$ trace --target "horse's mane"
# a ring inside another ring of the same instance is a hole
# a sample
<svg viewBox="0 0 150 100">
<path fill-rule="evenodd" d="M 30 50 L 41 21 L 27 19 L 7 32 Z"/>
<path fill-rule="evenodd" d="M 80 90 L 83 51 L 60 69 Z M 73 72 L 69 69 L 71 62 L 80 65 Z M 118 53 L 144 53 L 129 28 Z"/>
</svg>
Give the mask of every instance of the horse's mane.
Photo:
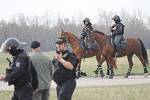
<svg viewBox="0 0 150 100">
<path fill-rule="evenodd" d="M 69 34 L 70 34 L 76 38 L 78 40 L 80 40 L 79 37 L 78 37 L 73 33 L 69 32 L 65 32 Z"/>
<path fill-rule="evenodd" d="M 95 33 L 101 34 L 99 35 L 104 35 L 104 36 L 106 35 L 102 32 L 97 30 L 92 31 Z"/>
</svg>

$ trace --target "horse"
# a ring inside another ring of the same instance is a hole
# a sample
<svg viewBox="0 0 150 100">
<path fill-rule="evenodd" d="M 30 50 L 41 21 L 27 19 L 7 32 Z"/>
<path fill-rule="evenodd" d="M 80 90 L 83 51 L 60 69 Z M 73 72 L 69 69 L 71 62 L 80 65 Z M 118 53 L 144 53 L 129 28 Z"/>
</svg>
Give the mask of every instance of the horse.
<svg viewBox="0 0 150 100">
<path fill-rule="evenodd" d="M 144 77 L 147 77 L 148 75 L 147 65 L 148 67 L 149 65 L 149 64 L 147 52 L 145 47 L 141 39 L 131 38 L 127 38 L 126 41 L 127 47 L 124 49 L 120 49 L 116 52 L 120 53 L 116 56 L 119 57 L 127 56 L 128 61 L 129 65 L 129 68 L 125 76 L 123 77 L 128 78 L 132 70 L 133 64 L 132 58 L 134 54 L 135 55 L 136 55 L 142 64 L 144 69 Z M 113 46 L 110 41 L 111 41 L 110 38 L 111 40 L 110 36 L 108 36 L 104 34 L 101 32 L 93 32 L 90 36 L 91 40 L 96 40 L 99 45 L 101 45 L 101 50 L 102 58 L 99 62 L 99 67 L 104 62 L 106 58 L 112 56 L 110 57 L 114 57 L 114 52 L 115 50 Z M 110 67 L 112 66 L 107 66 Z M 98 68 L 97 69 L 98 71 Z"/>
<path fill-rule="evenodd" d="M 96 59 L 98 63 L 98 65 L 97 65 L 99 70 L 101 78 L 102 77 L 104 77 L 104 74 L 102 68 L 99 64 L 99 62 L 101 58 L 101 54 L 100 50 L 101 46 L 99 45 L 97 45 L 97 50 L 92 50 L 88 51 L 88 52 L 86 55 L 84 48 L 81 47 L 80 41 L 73 33 L 69 32 L 64 32 L 62 29 L 62 33 L 61 31 L 60 36 L 66 40 L 67 41 L 68 41 L 71 46 L 73 51 L 79 60 L 79 65 L 77 71 L 80 72 L 81 64 L 82 57 L 83 59 L 84 57 L 87 58 L 91 57 L 96 56 Z M 78 77 L 81 75 L 78 73 L 77 76 Z M 95 72 L 96 74 L 99 72 Z M 113 67 L 115 65 L 116 66 L 114 63 Z"/>
</svg>

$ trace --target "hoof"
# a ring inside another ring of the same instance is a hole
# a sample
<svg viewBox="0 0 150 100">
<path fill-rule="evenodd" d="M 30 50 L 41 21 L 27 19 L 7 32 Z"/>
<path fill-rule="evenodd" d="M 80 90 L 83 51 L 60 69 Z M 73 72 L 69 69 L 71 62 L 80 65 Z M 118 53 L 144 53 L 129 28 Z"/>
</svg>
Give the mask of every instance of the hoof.
<svg viewBox="0 0 150 100">
<path fill-rule="evenodd" d="M 105 75 L 104 74 L 100 74 L 100 77 L 103 78 L 104 78 Z"/>
<path fill-rule="evenodd" d="M 82 71 L 81 76 L 87 76 L 87 75 L 84 71 L 83 73 Z"/>
<path fill-rule="evenodd" d="M 81 76 L 80 72 L 78 70 L 76 73 L 76 79 L 79 79 Z"/>
<path fill-rule="evenodd" d="M 128 75 L 125 75 L 124 78 L 128 78 Z"/>
<path fill-rule="evenodd" d="M 95 74 L 95 78 L 99 77 L 98 74 Z"/>
<path fill-rule="evenodd" d="M 76 79 L 79 79 L 78 75 L 77 77 L 76 75 Z"/>
<path fill-rule="evenodd" d="M 145 73 L 144 76 L 144 78 L 147 78 L 149 74 L 147 73 Z"/>
<path fill-rule="evenodd" d="M 113 78 L 112 74 L 110 77 L 109 75 L 109 79 L 113 79 Z"/>
<path fill-rule="evenodd" d="M 109 78 L 109 75 L 105 75 L 105 78 Z"/>
<path fill-rule="evenodd" d="M 76 76 L 76 79 L 79 79 L 81 77 L 78 73 Z"/>
<path fill-rule="evenodd" d="M 98 74 L 98 71 L 96 70 L 92 72 L 96 73 L 94 74 Z"/>
</svg>

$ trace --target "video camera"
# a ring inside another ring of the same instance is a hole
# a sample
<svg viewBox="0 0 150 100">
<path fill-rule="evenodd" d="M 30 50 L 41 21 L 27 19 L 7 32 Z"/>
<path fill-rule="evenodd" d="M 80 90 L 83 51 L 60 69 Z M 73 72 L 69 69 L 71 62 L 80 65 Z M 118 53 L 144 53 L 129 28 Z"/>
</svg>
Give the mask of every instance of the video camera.
<svg viewBox="0 0 150 100">
<path fill-rule="evenodd" d="M 9 68 L 6 68 L 6 75 L 10 74 L 11 73 L 13 69 L 12 66 L 12 61 L 11 63 L 10 59 L 6 58 L 6 59 L 9 63 Z"/>
<path fill-rule="evenodd" d="M 6 76 L 10 74 L 11 72 L 12 74 L 14 63 L 8 58 L 5 59 L 9 62 L 9 68 L 6 68 Z M 12 82 L 7 83 L 10 85 L 14 83 Z"/>
</svg>

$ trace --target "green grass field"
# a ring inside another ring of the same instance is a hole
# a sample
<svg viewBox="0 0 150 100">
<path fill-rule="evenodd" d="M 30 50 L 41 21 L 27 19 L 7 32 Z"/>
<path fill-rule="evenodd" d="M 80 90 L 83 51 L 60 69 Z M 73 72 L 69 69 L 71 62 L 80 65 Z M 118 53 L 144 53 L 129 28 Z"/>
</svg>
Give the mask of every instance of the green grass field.
<svg viewBox="0 0 150 100">
<path fill-rule="evenodd" d="M 80 88 L 76 88 L 75 93 L 74 91 L 73 99 L 71 100 L 150 100 L 150 94 L 149 96 L 150 90 L 150 85 L 134 85 L 136 86 L 132 85 L 134 86 L 116 86 L 100 87 L 96 87 Z M 11 96 L 12 96 L 12 92 L 10 91 L 6 91 L 4 92 L 0 92 L 0 100 L 10 100 Z M 52 89 L 50 94 L 50 100 L 57 100 L 56 96 L 56 92 L 55 89 Z"/>
<path fill-rule="evenodd" d="M 81 69 L 82 71 L 86 72 L 88 76 L 94 76 L 93 70 L 94 71 L 97 67 L 97 62 L 95 57 L 90 57 L 92 58 L 86 58 L 85 61 L 83 59 L 81 66 L 82 66 Z M 117 64 L 118 68 L 119 69 L 115 70 L 115 75 L 125 75 L 126 71 L 127 73 L 128 68 L 128 64 L 127 57 L 121 57 L 123 58 L 118 58 L 117 60 Z M 143 67 L 139 60 L 135 55 L 133 58 L 134 67 L 133 65 L 132 73 L 130 74 L 137 75 L 142 75 L 144 74 Z M 0 54 L 0 64 L 1 70 L 0 68 L 0 73 L 5 73 L 5 68 L 8 67 L 8 62 L 6 60 L 7 57 L 12 58 L 8 55 L 4 54 Z M 50 59 L 53 59 L 54 53 L 55 52 L 49 52 L 45 53 Z M 105 73 L 106 73 L 106 65 L 105 63 L 102 65 Z M 150 59 L 150 50 L 148 50 L 148 56 Z M 148 67 L 149 72 L 150 71 L 150 67 Z"/>
<path fill-rule="evenodd" d="M 150 90 L 150 85 L 135 85 L 130 86 L 120 86 L 96 87 L 78 88 L 77 87 L 73 96 L 73 100 L 150 100 L 150 94 L 149 96 Z M 82 62 L 82 71 L 87 72 L 87 75 L 90 76 L 94 76 L 94 74 L 93 72 L 96 68 L 97 63 L 95 57 L 91 57 L 93 58 L 84 59 L 86 60 Z M 126 72 L 128 68 L 128 64 L 127 59 L 128 58 L 125 57 L 117 59 L 118 70 L 115 70 L 115 75 L 125 75 Z M 143 74 L 143 67 L 135 55 L 133 59 L 134 65 L 132 73 L 133 74 Z M 5 68 L 8 67 L 8 62 L 6 61 L 6 57 L 12 58 L 8 55 L 4 54 L 0 54 L 0 73 L 5 73 Z M 0 91 L 0 100 L 10 100 L 10 99 L 12 95 L 12 91 Z M 51 92 L 50 100 L 57 100 L 56 97 L 56 93 L 55 89 L 52 89 Z M 49 59 L 53 59 L 54 52 L 49 52 L 45 54 L 51 58 Z M 103 67 L 104 71 L 106 71 L 106 65 L 104 62 Z M 148 55 L 150 58 L 150 50 L 148 50 Z M 147 69 L 150 70 L 150 68 Z"/>
<path fill-rule="evenodd" d="M 73 100 L 150 100 L 150 84 L 148 85 L 138 85 L 124 86 L 120 86 L 96 87 L 80 88 L 76 88 L 75 92 L 73 96 Z M 94 74 L 93 72 L 96 68 L 97 63 L 95 57 L 92 57 L 84 60 L 86 61 L 82 62 L 82 71 L 87 72 L 88 75 L 90 76 L 94 76 Z M 117 61 L 118 68 L 119 69 L 115 70 L 115 75 L 125 75 L 126 71 L 127 73 L 128 65 L 127 58 L 125 57 L 121 58 L 120 57 Z M 133 59 L 134 65 L 132 73 L 132 74 L 139 75 L 139 74 L 143 75 L 143 67 L 135 55 Z M 5 68 L 8 67 L 8 62 L 6 61 L 6 57 L 9 57 L 10 59 L 10 56 L 5 54 L 0 54 L 0 64 L 1 70 L 0 68 L 0 73 L 5 73 Z M 0 100 L 10 100 L 10 99 L 12 95 L 12 91 L 5 91 L 1 92 L 0 90 Z M 55 89 L 52 89 L 51 92 L 50 100 L 57 100 L 56 97 L 56 93 Z M 45 54 L 51 58 L 49 59 L 52 59 L 54 54 L 54 52 L 49 52 Z M 106 71 L 106 65 L 104 62 L 103 67 L 104 71 Z M 150 50 L 148 50 L 148 55 L 150 58 Z M 150 68 L 147 69 L 150 71 Z"/>
</svg>

